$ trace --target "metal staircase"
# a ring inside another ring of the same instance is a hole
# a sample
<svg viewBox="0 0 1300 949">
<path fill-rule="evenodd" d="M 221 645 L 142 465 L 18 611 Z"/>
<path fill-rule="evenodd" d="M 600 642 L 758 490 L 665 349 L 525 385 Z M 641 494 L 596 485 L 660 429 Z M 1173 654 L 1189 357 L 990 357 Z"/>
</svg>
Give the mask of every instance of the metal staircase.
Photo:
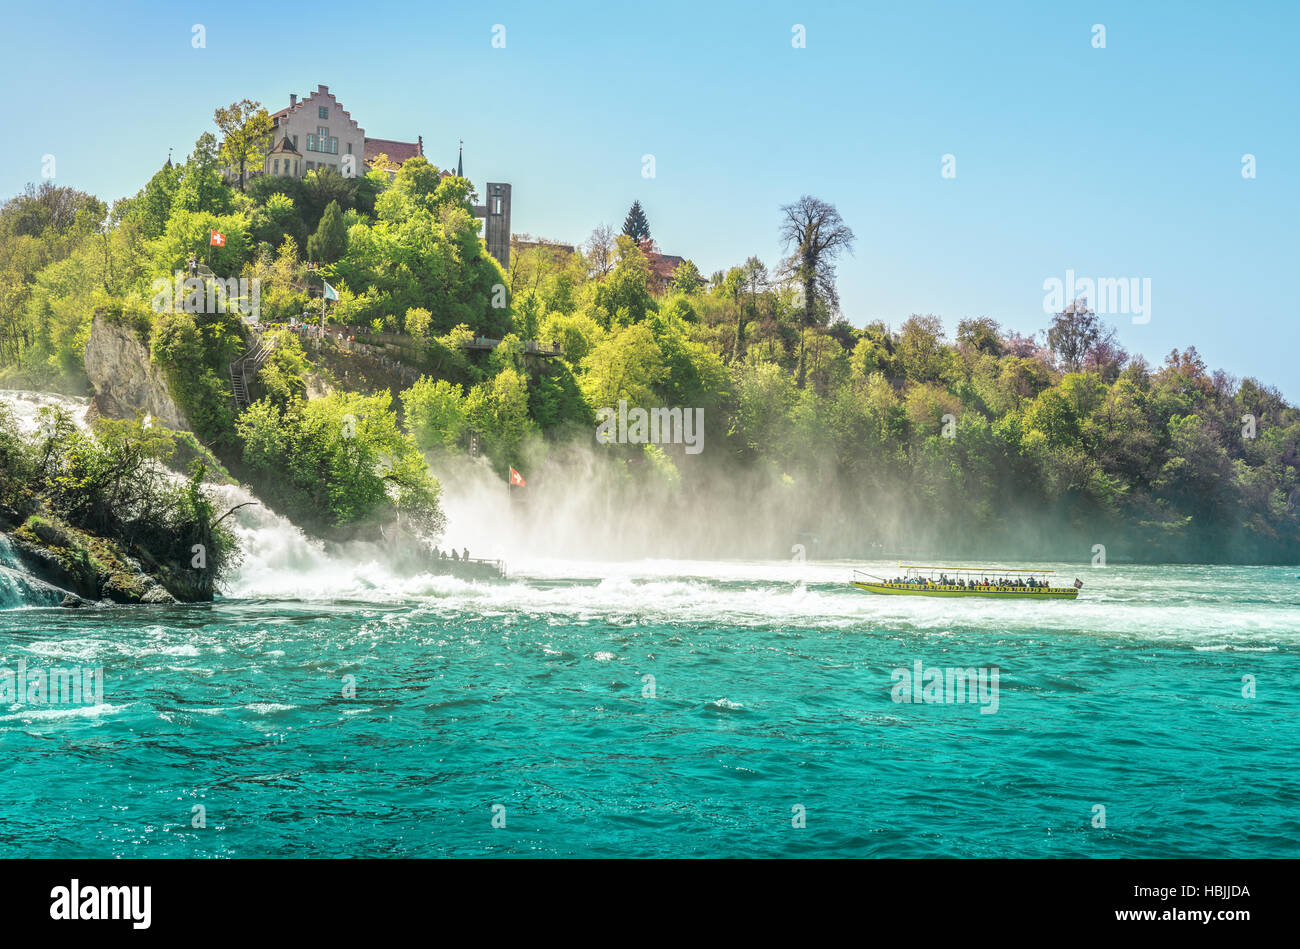
<svg viewBox="0 0 1300 949">
<path fill-rule="evenodd" d="M 274 342 L 265 340 L 258 336 L 255 343 L 249 351 L 229 364 L 231 385 L 236 411 L 241 411 L 251 404 L 249 392 L 249 379 L 254 377 L 269 357 L 274 347 Z"/>
</svg>

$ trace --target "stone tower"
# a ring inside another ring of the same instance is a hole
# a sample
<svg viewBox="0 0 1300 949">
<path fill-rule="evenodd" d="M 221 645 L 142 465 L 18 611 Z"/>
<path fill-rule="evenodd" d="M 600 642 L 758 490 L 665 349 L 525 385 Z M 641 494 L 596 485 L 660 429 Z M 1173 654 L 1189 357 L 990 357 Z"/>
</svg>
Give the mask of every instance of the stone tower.
<svg viewBox="0 0 1300 949">
<path fill-rule="evenodd" d="M 507 183 L 496 183 L 488 182 L 486 186 L 486 204 L 474 206 L 474 216 L 485 219 L 484 239 L 489 252 L 508 272 L 511 231 L 511 185 Z"/>
</svg>

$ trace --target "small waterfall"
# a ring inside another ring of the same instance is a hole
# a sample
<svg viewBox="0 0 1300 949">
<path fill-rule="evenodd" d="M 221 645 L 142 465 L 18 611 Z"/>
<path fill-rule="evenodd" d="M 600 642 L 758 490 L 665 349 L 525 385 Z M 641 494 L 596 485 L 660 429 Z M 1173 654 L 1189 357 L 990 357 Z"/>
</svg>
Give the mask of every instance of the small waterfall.
<svg viewBox="0 0 1300 949">
<path fill-rule="evenodd" d="M 0 611 L 25 607 L 58 606 L 64 596 L 64 592 L 30 575 L 22 565 L 14 551 L 8 537 L 0 532 Z"/>
<path fill-rule="evenodd" d="M 16 555 L 8 537 L 0 532 L 0 611 L 26 607 L 58 606 L 66 592 L 31 575 Z M 86 416 L 90 406 L 90 400 L 58 394 L 21 390 L 0 390 L 0 401 L 4 402 L 14 420 L 19 431 L 30 434 L 37 431 L 40 423 L 39 415 L 41 408 L 54 407 L 63 408 L 80 427 L 87 428 Z"/>
</svg>

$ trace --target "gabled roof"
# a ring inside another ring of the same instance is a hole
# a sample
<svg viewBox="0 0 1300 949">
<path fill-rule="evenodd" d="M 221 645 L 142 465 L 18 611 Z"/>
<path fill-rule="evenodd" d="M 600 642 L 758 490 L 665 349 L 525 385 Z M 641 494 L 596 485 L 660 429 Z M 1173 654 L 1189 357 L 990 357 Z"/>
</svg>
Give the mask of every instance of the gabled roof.
<svg viewBox="0 0 1300 949">
<path fill-rule="evenodd" d="M 411 158 L 418 156 L 423 156 L 422 141 L 415 143 L 384 139 L 366 137 L 364 145 L 364 160 L 368 162 L 381 154 L 385 154 L 390 160 L 399 165 Z"/>
<path fill-rule="evenodd" d="M 271 154 L 283 153 L 301 157 L 301 154 L 294 149 L 287 136 L 281 138 L 280 142 L 271 150 Z"/>
<path fill-rule="evenodd" d="M 364 131 L 355 120 L 351 118 L 349 111 L 343 108 L 336 96 L 329 92 L 328 85 L 318 85 L 317 90 L 297 100 L 295 104 L 277 111 L 270 114 L 273 126 L 278 125 L 285 118 L 306 108 L 313 99 L 318 96 L 332 100 L 334 104 L 334 111 L 331 115 L 331 121 L 335 113 L 340 116 L 355 129 L 364 135 Z"/>
</svg>

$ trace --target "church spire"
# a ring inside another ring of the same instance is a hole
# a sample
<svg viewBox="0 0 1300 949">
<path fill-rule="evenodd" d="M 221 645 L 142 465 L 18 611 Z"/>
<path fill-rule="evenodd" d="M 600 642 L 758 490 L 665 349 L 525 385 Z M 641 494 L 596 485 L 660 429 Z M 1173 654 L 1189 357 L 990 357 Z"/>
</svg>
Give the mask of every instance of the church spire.
<svg viewBox="0 0 1300 949">
<path fill-rule="evenodd" d="M 463 140 L 460 140 L 459 144 L 457 168 L 457 177 L 464 177 L 463 172 Z"/>
</svg>

